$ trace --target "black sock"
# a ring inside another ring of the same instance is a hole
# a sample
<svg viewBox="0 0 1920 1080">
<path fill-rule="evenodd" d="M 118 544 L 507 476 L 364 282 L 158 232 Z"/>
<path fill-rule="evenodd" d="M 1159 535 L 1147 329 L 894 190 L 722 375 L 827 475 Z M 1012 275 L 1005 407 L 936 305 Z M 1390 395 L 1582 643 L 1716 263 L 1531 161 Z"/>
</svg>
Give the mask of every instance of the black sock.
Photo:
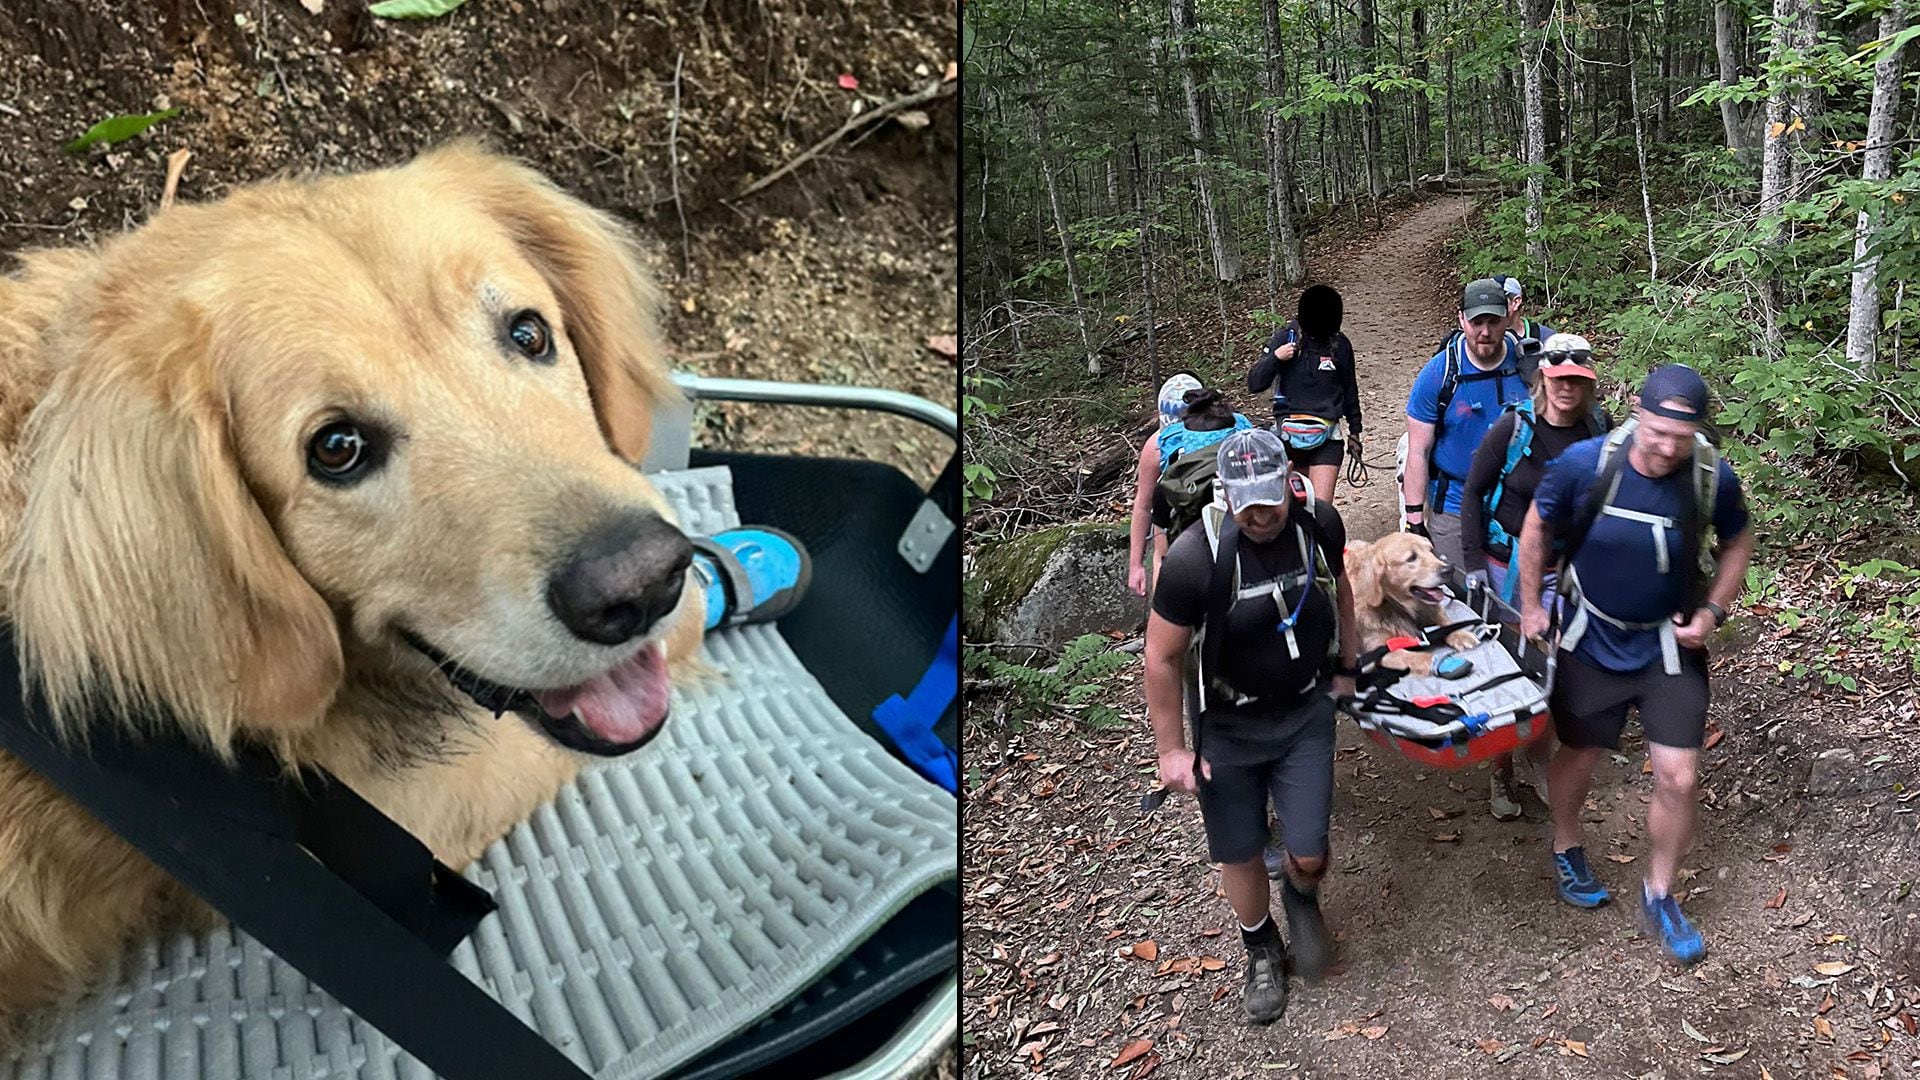
<svg viewBox="0 0 1920 1080">
<path fill-rule="evenodd" d="M 1270 915 L 1266 915 L 1255 929 L 1249 931 L 1242 924 L 1241 933 L 1244 945 L 1250 949 L 1257 945 L 1268 943 L 1277 937 L 1277 929 Z"/>
</svg>

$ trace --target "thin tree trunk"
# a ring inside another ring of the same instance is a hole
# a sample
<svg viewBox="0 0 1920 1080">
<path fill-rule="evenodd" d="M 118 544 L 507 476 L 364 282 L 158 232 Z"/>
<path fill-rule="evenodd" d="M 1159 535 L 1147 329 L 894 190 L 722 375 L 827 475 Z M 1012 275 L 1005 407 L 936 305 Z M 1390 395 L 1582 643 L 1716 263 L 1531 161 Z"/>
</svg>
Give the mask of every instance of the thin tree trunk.
<svg viewBox="0 0 1920 1080">
<path fill-rule="evenodd" d="M 1071 241 L 1056 168 L 1053 162 L 1045 103 L 1037 93 L 1030 100 L 1036 144 L 1065 266 L 1089 374 L 1096 376 L 1102 374 L 1102 361 L 1093 344 L 1090 318 Z"/>
<path fill-rule="evenodd" d="M 1155 296 L 1151 251 L 1153 224 L 1148 202 L 1144 195 L 1146 190 L 1145 173 L 1137 131 L 1131 141 L 1134 182 L 1134 206 L 1140 229 L 1140 257 L 1143 287 L 1150 386 L 1157 388 L 1162 382 L 1157 352 Z"/>
<path fill-rule="evenodd" d="M 1449 44 L 1444 54 L 1445 109 L 1443 135 L 1443 176 L 1447 182 L 1451 183 L 1455 126 L 1455 77 L 1453 48 Z M 1443 25 L 1448 25 L 1449 12 L 1443 2 L 1442 15 Z"/>
<path fill-rule="evenodd" d="M 1536 267 L 1544 268 L 1545 250 L 1541 234 L 1544 210 L 1545 137 L 1542 95 L 1542 57 L 1546 44 L 1544 37 L 1536 27 L 1542 20 L 1535 14 L 1542 0 L 1519 0 L 1523 38 L 1521 51 L 1524 88 L 1525 149 L 1529 170 L 1526 185 L 1525 216 L 1528 260 Z"/>
<path fill-rule="evenodd" d="M 1715 46 L 1718 63 L 1719 82 L 1723 88 L 1730 87 L 1738 81 L 1738 64 L 1734 41 L 1735 29 L 1735 15 L 1730 0 L 1719 0 L 1714 6 Z M 1747 149 L 1737 103 L 1724 99 L 1719 104 L 1727 147 L 1738 151 Z"/>
<path fill-rule="evenodd" d="M 1277 109 L 1264 110 L 1267 141 L 1267 162 L 1273 209 L 1273 230 L 1270 243 L 1277 260 L 1270 254 L 1270 265 L 1277 261 L 1280 278 L 1290 285 L 1305 280 L 1304 253 L 1293 217 L 1294 187 L 1290 149 L 1299 127 L 1298 121 L 1282 119 Z M 1261 0 L 1266 53 L 1264 75 L 1265 89 L 1268 97 L 1284 100 L 1289 92 L 1281 40 L 1279 0 Z"/>
<path fill-rule="evenodd" d="M 1764 141 L 1761 186 L 1758 210 L 1764 228 L 1770 229 L 1764 246 L 1772 251 L 1785 241 L 1784 223 L 1767 224 L 1765 220 L 1779 215 L 1786 200 L 1788 180 L 1790 102 L 1788 86 L 1776 81 L 1767 100 L 1767 127 L 1763 134 Z M 1771 268 L 1762 266 L 1759 285 L 1766 341 L 1775 354 L 1782 339 L 1779 291 Z M 1773 0 L 1774 29 L 1771 52 L 1775 65 L 1784 58 L 1793 24 L 1794 0 Z"/>
<path fill-rule="evenodd" d="M 1370 195 L 1375 202 L 1385 194 L 1385 175 L 1381 159 L 1384 154 L 1381 130 L 1380 110 L 1377 89 L 1367 87 L 1363 107 L 1364 124 L 1362 132 L 1368 188 Z M 1361 74 L 1372 74 L 1377 63 L 1375 54 L 1377 31 L 1374 0 L 1358 0 L 1359 15 L 1358 42 L 1361 60 Z"/>
<path fill-rule="evenodd" d="M 1802 78 L 1797 82 L 1790 108 L 1792 118 L 1789 124 L 1790 149 L 1788 190 L 1790 199 L 1796 197 L 1802 185 L 1807 156 L 1798 152 L 1807 132 L 1813 126 L 1823 98 L 1818 84 L 1812 78 Z M 1810 55 L 1817 45 L 1820 14 L 1817 0 L 1801 0 L 1797 5 L 1793 45 L 1804 56 Z"/>
<path fill-rule="evenodd" d="M 1426 9 L 1423 5 L 1412 8 L 1410 17 L 1414 58 L 1411 67 L 1412 75 L 1423 83 L 1430 78 L 1430 64 L 1426 53 L 1427 17 Z M 1413 122 L 1415 132 L 1414 149 L 1423 168 L 1431 159 L 1430 104 L 1427 92 L 1421 91 L 1413 94 L 1414 113 Z"/>
<path fill-rule="evenodd" d="M 1846 354 L 1862 379 L 1873 379 L 1881 313 L 1877 256 L 1868 257 L 1869 242 L 1881 219 L 1878 201 L 1870 201 L 1862 208 L 1857 221 Z M 1900 48 L 1885 48 L 1875 65 L 1862 178 L 1868 181 L 1883 181 L 1890 175 L 1896 114 L 1900 89 L 1902 61 Z M 1891 6 L 1881 15 L 1878 34 L 1884 42 L 1905 30 L 1905 0 L 1892 0 Z"/>
<path fill-rule="evenodd" d="M 1203 87 L 1192 45 L 1192 36 L 1198 31 L 1193 0 L 1171 0 L 1170 8 L 1177 60 L 1185 91 L 1190 133 L 1194 142 L 1195 178 L 1217 278 L 1225 283 L 1237 280 L 1242 272 L 1240 257 L 1231 237 L 1227 220 L 1214 189 L 1210 159 L 1213 149 L 1214 135 L 1210 103 Z"/>
<path fill-rule="evenodd" d="M 1635 58 L 1629 53 L 1627 67 L 1629 103 L 1631 109 L 1647 247 L 1650 264 L 1650 278 L 1657 283 L 1659 275 L 1658 257 L 1655 242 L 1654 223 L 1650 202 L 1649 183 L 1640 98 L 1638 90 Z"/>
</svg>

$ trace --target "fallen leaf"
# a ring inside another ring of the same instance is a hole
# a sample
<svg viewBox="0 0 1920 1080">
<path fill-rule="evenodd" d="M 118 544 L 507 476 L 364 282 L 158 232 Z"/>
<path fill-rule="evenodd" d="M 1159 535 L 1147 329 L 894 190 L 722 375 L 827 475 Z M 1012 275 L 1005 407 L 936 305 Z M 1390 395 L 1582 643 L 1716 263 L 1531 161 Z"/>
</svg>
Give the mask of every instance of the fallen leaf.
<svg viewBox="0 0 1920 1080">
<path fill-rule="evenodd" d="M 1495 994 L 1488 999 L 1488 1003 L 1497 1011 L 1513 1011 L 1516 1007 L 1516 1003 L 1512 998 L 1504 994 Z"/>
<path fill-rule="evenodd" d="M 1830 991 L 1816 1009 L 1816 1015 L 1824 1015 L 1832 1009 L 1838 1002 Z"/>
<path fill-rule="evenodd" d="M 1825 961 L 1811 965 L 1814 971 L 1824 976 L 1837 977 L 1854 970 L 1854 965 L 1841 961 Z"/>
<path fill-rule="evenodd" d="M 1617 853 L 1609 853 L 1606 857 L 1610 860 L 1622 864 L 1629 864 L 1636 860 L 1636 856 Z"/>
<path fill-rule="evenodd" d="M 1682 1029 L 1685 1034 L 1696 1041 L 1704 1043 L 1712 1043 L 1711 1039 L 1700 1032 L 1695 1028 L 1688 1021 L 1683 1018 L 1681 1024 Z"/>
<path fill-rule="evenodd" d="M 1910 1013 L 1903 1011 L 1896 1016 L 1910 1037 L 1920 1035 L 1920 1025 Z"/>
<path fill-rule="evenodd" d="M 1223 959 L 1211 956 L 1203 956 L 1199 958 L 1199 965 L 1203 971 L 1215 971 L 1222 970 L 1225 966 L 1225 962 Z"/>
<path fill-rule="evenodd" d="M 956 80 L 958 76 L 958 66 L 957 61 L 949 61 L 946 67 L 943 78 L 943 82 L 952 82 Z"/>
<path fill-rule="evenodd" d="M 1457 842 L 1460 838 L 1460 833 L 1455 832 L 1445 833 L 1434 834 L 1430 837 L 1432 841 L 1441 842 Z"/>
<path fill-rule="evenodd" d="M 1652 770 L 1650 758 L 1649 760 L 1643 762 L 1640 772 L 1644 775 L 1651 774 Z"/>
<path fill-rule="evenodd" d="M 931 120 L 926 112 L 918 110 L 910 110 L 895 115 L 894 120 L 902 126 L 910 130 L 920 130 L 930 126 Z"/>
<path fill-rule="evenodd" d="M 1156 960 L 1158 955 L 1157 943 L 1152 938 L 1134 944 L 1131 948 L 1131 956 L 1151 962 Z"/>
<path fill-rule="evenodd" d="M 1447 811 L 1438 807 L 1428 806 L 1427 810 L 1429 814 L 1433 819 L 1441 821 L 1447 820 L 1452 815 Z"/>
<path fill-rule="evenodd" d="M 1708 1052 L 1703 1055 L 1706 1060 L 1716 1064 L 1725 1065 L 1734 1063 L 1742 1059 L 1749 1053 L 1749 1049 L 1744 1048 L 1729 1054 L 1723 1054 Z"/>
<path fill-rule="evenodd" d="M 461 6 L 467 0 L 384 0 L 384 2 L 372 4 L 368 8 L 369 13 L 383 18 L 400 19 L 421 19 L 434 18 L 448 13 Z"/>
<path fill-rule="evenodd" d="M 1222 932 L 1222 928 L 1215 927 L 1199 930 L 1200 936 L 1210 938 L 1219 936 Z"/>
<path fill-rule="evenodd" d="M 949 334 L 927 336 L 925 343 L 930 350 L 949 358 L 954 358 L 957 354 L 957 348 L 955 335 Z"/>
<path fill-rule="evenodd" d="M 1552 1016 L 1557 1010 L 1557 1003 L 1547 1005 L 1540 1018 L 1544 1020 Z"/>
<path fill-rule="evenodd" d="M 1150 1051 L 1154 1044 L 1152 1039 L 1135 1039 L 1126 1045 L 1109 1065 L 1109 1069 L 1117 1068 L 1138 1058 Z"/>
<path fill-rule="evenodd" d="M 1389 1028 L 1385 1025 L 1379 1025 L 1363 1028 L 1361 1033 L 1365 1038 L 1371 1041 L 1376 1040 L 1384 1036 Z"/>
<path fill-rule="evenodd" d="M 1772 850 L 1778 854 L 1787 854 L 1793 850 L 1793 845 L 1788 843 L 1781 843 L 1773 846 Z"/>
<path fill-rule="evenodd" d="M 1874 1060 L 1874 1055 L 1866 1051 L 1856 1051 L 1846 1055 L 1846 1060 L 1856 1062 L 1865 1062 Z"/>
<path fill-rule="evenodd" d="M 1562 1040 L 1563 1054 L 1569 1054 L 1585 1058 L 1589 1056 L 1586 1042 L 1571 1040 Z"/>
<path fill-rule="evenodd" d="M 1055 1011 L 1060 1011 L 1064 1009 L 1069 1000 L 1068 996 L 1064 991 L 1055 995 L 1047 1000 L 1047 1007 Z"/>
<path fill-rule="evenodd" d="M 1711 749 L 1715 746 L 1723 739 L 1725 734 L 1724 729 L 1714 727 L 1708 731 L 1703 744 L 1702 749 L 1707 750 Z"/>
<path fill-rule="evenodd" d="M 301 5 L 311 14 L 316 15 L 322 14 L 325 0 L 300 0 Z"/>
<path fill-rule="evenodd" d="M 1227 986 L 1221 986 L 1216 988 L 1209 1001 L 1216 1003 L 1228 994 L 1231 989 Z"/>
<path fill-rule="evenodd" d="M 837 82 L 840 87 L 847 90 L 856 90 L 859 86 L 859 81 L 855 76 L 850 73 L 842 73 L 838 78 Z"/>
<path fill-rule="evenodd" d="M 1162 1060 L 1158 1054 L 1150 1054 L 1141 1060 L 1133 1072 L 1129 1074 L 1127 1080 L 1141 1080 L 1155 1070 L 1160 1065 Z"/>
<path fill-rule="evenodd" d="M 1813 1026 L 1818 1036 L 1823 1039 L 1830 1042 L 1834 1040 L 1834 1033 L 1831 1024 L 1824 1017 L 1818 1016 L 1813 1021 Z"/>
<path fill-rule="evenodd" d="M 1793 928 L 1797 928 L 1805 926 L 1812 919 L 1813 915 L 1810 911 L 1795 918 L 1789 925 Z"/>
<path fill-rule="evenodd" d="M 1766 903 L 1765 907 L 1770 910 L 1775 910 L 1779 909 L 1783 906 L 1788 895 L 1788 889 L 1783 886 L 1778 891 L 1773 898 Z"/>
<path fill-rule="evenodd" d="M 1484 1053 L 1490 1055 L 1496 1054 L 1504 1048 L 1504 1044 L 1498 1040 L 1490 1039 L 1478 1041 L 1477 1046 Z"/>
</svg>

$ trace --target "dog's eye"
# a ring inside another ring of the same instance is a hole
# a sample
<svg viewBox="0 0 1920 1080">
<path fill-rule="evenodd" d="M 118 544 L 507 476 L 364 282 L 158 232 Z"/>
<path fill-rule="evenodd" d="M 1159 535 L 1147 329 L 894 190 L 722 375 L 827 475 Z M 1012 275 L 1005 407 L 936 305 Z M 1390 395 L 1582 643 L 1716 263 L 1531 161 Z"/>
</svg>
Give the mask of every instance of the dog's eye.
<svg viewBox="0 0 1920 1080">
<path fill-rule="evenodd" d="M 308 448 L 309 469 L 316 478 L 335 483 L 352 481 L 366 471 L 374 456 L 371 444 L 360 428 L 351 422 L 334 422 L 320 429 L 311 439 Z"/>
<path fill-rule="evenodd" d="M 515 347 L 528 358 L 539 361 L 552 359 L 553 348 L 552 337 L 549 327 L 541 316 L 531 311 L 523 311 L 513 317 L 509 325 L 508 334 Z"/>
</svg>

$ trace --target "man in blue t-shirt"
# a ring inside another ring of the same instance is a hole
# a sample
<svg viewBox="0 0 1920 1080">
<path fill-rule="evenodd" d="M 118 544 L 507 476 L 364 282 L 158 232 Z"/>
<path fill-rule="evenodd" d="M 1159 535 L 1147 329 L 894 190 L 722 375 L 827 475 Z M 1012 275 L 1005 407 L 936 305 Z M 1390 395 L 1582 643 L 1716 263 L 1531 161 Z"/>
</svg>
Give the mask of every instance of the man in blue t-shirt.
<svg viewBox="0 0 1920 1080">
<path fill-rule="evenodd" d="M 1463 565 L 1459 509 L 1473 455 L 1489 427 L 1500 417 L 1506 405 L 1526 399 L 1530 392 L 1521 375 L 1519 351 L 1507 336 L 1508 293 L 1491 278 L 1468 283 L 1463 292 L 1459 317 L 1461 336 L 1430 359 L 1416 378 L 1407 403 L 1407 456 L 1401 496 L 1410 530 L 1431 537 L 1436 553 L 1453 565 Z"/>
<path fill-rule="evenodd" d="M 1650 848 L 1641 909 L 1651 932 L 1674 959 L 1690 964 L 1704 956 L 1704 942 L 1671 895 L 1672 880 L 1694 832 L 1697 767 L 1709 701 L 1706 640 L 1724 621 L 1742 586 L 1754 545 L 1740 483 L 1723 459 L 1714 468 L 1711 525 L 1720 543 L 1710 582 L 1698 556 L 1707 534 L 1696 503 L 1698 435 L 1708 413 L 1708 390 L 1698 374 L 1683 365 L 1668 365 L 1647 376 L 1626 442 L 1615 444 L 1617 486 L 1600 471 L 1608 436 L 1574 444 L 1549 466 L 1538 487 L 1520 538 L 1522 631 L 1535 638 L 1549 627 L 1540 589 L 1553 531 L 1564 535 L 1591 517 L 1585 537 L 1568 536 L 1572 585 L 1550 706 L 1561 745 L 1548 770 L 1554 854 L 1561 898 L 1579 907 L 1598 907 L 1610 898 L 1584 858 L 1580 814 L 1601 755 L 1616 747 L 1630 707 L 1638 709 L 1655 786 L 1648 817 Z M 1594 516 L 1589 500 L 1601 484 L 1612 490 Z"/>
</svg>

